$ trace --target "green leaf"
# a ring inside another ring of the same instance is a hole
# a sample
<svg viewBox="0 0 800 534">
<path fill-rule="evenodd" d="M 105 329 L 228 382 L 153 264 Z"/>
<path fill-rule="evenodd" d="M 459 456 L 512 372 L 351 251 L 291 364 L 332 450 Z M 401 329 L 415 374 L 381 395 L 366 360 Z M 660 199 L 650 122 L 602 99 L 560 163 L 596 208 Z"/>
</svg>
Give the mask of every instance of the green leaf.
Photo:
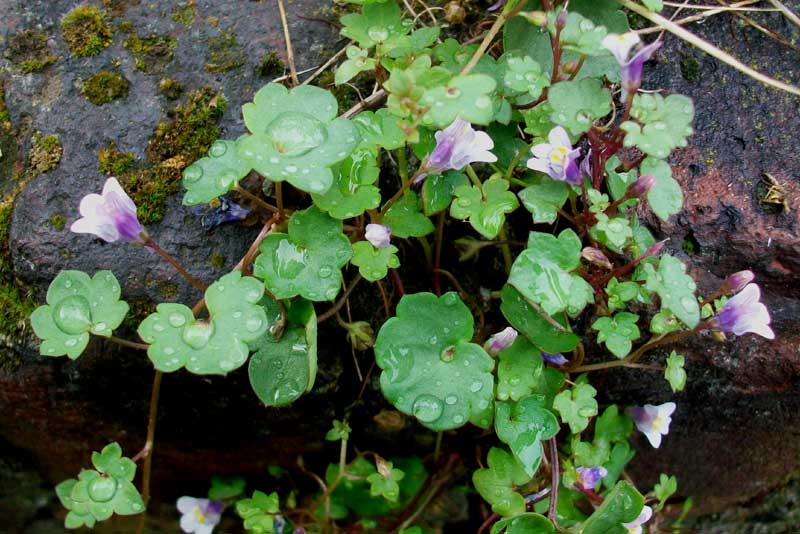
<svg viewBox="0 0 800 534">
<path fill-rule="evenodd" d="M 320 194 L 312 193 L 313 202 L 320 209 L 336 219 L 345 219 L 355 217 L 363 213 L 367 210 L 377 208 L 380 203 L 381 197 L 380 190 L 374 184 L 378 177 L 379 171 L 377 164 L 377 153 L 372 149 L 363 150 L 359 149 L 352 154 L 334 169 L 334 182 L 328 191 Z"/>
<path fill-rule="evenodd" d="M 654 12 L 658 12 L 662 11 L 663 7 L 663 0 L 642 0 L 642 3 L 649 9 Z"/>
<path fill-rule="evenodd" d="M 535 100 L 540 96 L 544 88 L 550 85 L 550 74 L 543 71 L 540 65 L 529 56 L 525 55 L 520 57 L 513 55 L 508 55 L 504 56 L 506 70 L 503 81 L 503 90 L 515 94 L 520 94 L 526 96 L 528 100 Z"/>
<path fill-rule="evenodd" d="M 225 500 L 233 498 L 243 494 L 245 489 L 246 483 L 245 479 L 241 477 L 226 477 L 215 475 L 211 479 L 211 486 L 208 493 L 208 498 L 212 500 Z"/>
<path fill-rule="evenodd" d="M 579 337 L 566 329 L 565 321 L 555 320 L 565 325 L 565 330 L 558 329 L 549 322 L 536 310 L 529 304 L 518 290 L 509 285 L 505 285 L 501 292 L 502 299 L 501 310 L 504 316 L 512 326 L 526 337 L 537 347 L 544 352 L 553 353 L 567 352 L 573 350 L 580 341 Z"/>
<path fill-rule="evenodd" d="M 619 126 L 626 134 L 624 141 L 624 147 L 636 147 L 646 154 L 658 158 L 666 158 L 674 148 L 687 146 L 687 139 L 693 132 L 691 125 L 694 114 L 694 107 L 691 99 L 682 95 L 670 95 L 665 98 L 658 94 L 638 94 L 634 96 L 631 112 L 632 120 L 624 122 Z"/>
<path fill-rule="evenodd" d="M 257 305 L 264 293 L 264 285 L 254 277 L 243 277 L 239 271 L 234 271 L 219 279 L 206 290 L 205 299 L 210 319 L 195 319 L 191 309 L 182 304 L 168 303 L 158 304 L 156 312 L 148 316 L 138 327 L 139 336 L 149 345 L 148 355 L 156 368 L 163 372 L 172 372 L 184 367 L 194 374 L 226 374 L 244 364 L 249 353 L 248 344 L 259 338 L 270 326 L 263 308 Z"/>
<path fill-rule="evenodd" d="M 678 259 L 668 255 L 663 255 L 660 259 L 658 271 L 650 264 L 645 265 L 646 289 L 657 293 L 661 300 L 662 309 L 668 309 L 689 328 L 693 328 L 698 324 L 700 317 L 699 305 L 694 294 L 696 285 L 692 277 L 686 274 L 686 265 Z"/>
<path fill-rule="evenodd" d="M 400 494 L 400 487 L 398 482 L 404 478 L 405 474 L 402 470 L 394 468 L 392 462 L 385 462 L 386 475 L 379 472 L 373 473 L 367 477 L 367 481 L 370 485 L 370 494 L 373 496 L 381 496 L 389 501 L 396 502 Z"/>
<path fill-rule="evenodd" d="M 585 522 L 583 526 L 582 534 L 627 534 L 627 529 L 621 524 L 631 522 L 637 518 L 644 506 L 644 497 L 631 485 L 625 481 L 620 481 L 605 498 L 603 502 Z"/>
<path fill-rule="evenodd" d="M 500 402 L 496 403 L 495 427 L 498 438 L 509 446 L 511 450 L 526 472 L 529 477 L 533 477 L 539 466 L 543 453 L 542 441 L 553 437 L 559 432 L 559 425 L 556 418 L 545 406 L 545 397 L 540 395 L 532 395 L 515 402 Z"/>
<path fill-rule="evenodd" d="M 40 347 L 40 354 L 53 357 L 65 355 L 74 360 L 83 352 L 87 345 L 91 334 L 107 337 L 119 326 L 127 313 L 129 308 L 127 302 L 119 300 L 121 291 L 119 284 L 111 271 L 99 271 L 91 278 L 82 271 L 62 271 L 50 284 L 46 298 L 47 305 L 40 306 L 31 314 L 30 321 L 36 336 L 43 340 Z"/>
<path fill-rule="evenodd" d="M 627 217 L 618 217 L 610 218 L 604 213 L 596 213 L 597 223 L 590 229 L 590 233 L 593 238 L 615 252 L 620 253 L 634 236 Z"/>
<path fill-rule="evenodd" d="M 526 511 L 525 501 L 521 494 L 514 491 L 514 487 L 527 483 L 531 478 L 526 472 L 523 466 L 511 454 L 500 448 L 493 447 L 489 451 L 487 461 L 488 467 L 479 469 L 474 472 L 472 478 L 474 486 L 478 492 L 492 507 L 493 512 L 505 517 L 520 515 Z"/>
<path fill-rule="evenodd" d="M 448 171 L 440 175 L 427 176 L 423 182 L 421 193 L 424 215 L 430 216 L 440 212 L 448 208 L 454 196 L 456 189 L 461 186 L 469 186 L 469 181 L 465 174 L 458 171 Z"/>
<path fill-rule="evenodd" d="M 672 312 L 667 309 L 662 309 L 652 317 L 650 325 L 650 331 L 655 334 L 659 335 L 679 330 L 681 329 L 681 324 Z"/>
<path fill-rule="evenodd" d="M 608 305 L 609 311 L 613 311 L 617 309 L 621 309 L 625 307 L 625 303 L 631 301 L 640 297 L 641 293 L 640 285 L 635 282 L 620 282 L 614 277 L 609 281 L 605 290 L 608 296 Z"/>
<path fill-rule="evenodd" d="M 638 177 L 638 173 L 636 169 L 632 169 L 626 172 L 616 172 L 615 169 L 621 165 L 621 161 L 619 157 L 615 155 L 608 159 L 605 166 L 607 177 L 606 182 L 610 195 L 613 200 L 618 200 L 623 197 L 626 192 L 628 187 L 636 181 Z M 620 206 L 625 206 L 628 201 Z"/>
<path fill-rule="evenodd" d="M 571 135 L 576 136 L 584 133 L 589 130 L 594 121 L 607 115 L 611 110 L 611 94 L 598 79 L 587 78 L 579 81 L 568 81 L 560 82 L 550 87 L 548 94 L 548 100 L 553 109 L 550 117 L 553 122 L 566 128 Z"/>
<path fill-rule="evenodd" d="M 248 371 L 251 386 L 258 397 L 266 406 L 283 406 L 291 403 L 313 387 L 317 370 L 317 329 L 316 316 L 312 303 L 301 299 L 293 301 L 287 312 L 287 323 L 280 337 L 276 337 L 281 328 L 270 327 L 256 342 L 250 344 L 255 353 L 250 359 Z M 276 303 L 269 301 L 270 315 L 280 319 L 280 311 Z"/>
<path fill-rule="evenodd" d="M 341 35 L 354 40 L 363 48 L 367 49 L 407 34 L 411 27 L 403 23 L 401 10 L 395 2 L 387 1 L 378 3 L 372 3 L 363 7 L 362 13 L 354 13 L 343 15 L 340 19 L 342 26 Z"/>
<path fill-rule="evenodd" d="M 417 194 L 413 191 L 407 191 L 404 196 L 394 203 L 386 213 L 384 217 L 383 223 L 390 227 L 394 236 L 403 238 L 412 237 L 422 237 L 434 231 L 434 226 L 430 219 L 421 213 L 422 202 Z"/>
<path fill-rule="evenodd" d="M 346 420 L 344 421 L 334 420 L 332 424 L 333 425 L 332 429 L 327 432 L 325 439 L 328 441 L 345 441 L 349 439 L 349 435 L 352 430 L 350 426 Z"/>
<path fill-rule="evenodd" d="M 538 383 L 544 367 L 540 351 L 524 337 L 520 336 L 515 340 L 513 344 L 500 352 L 498 356 L 499 361 L 497 371 L 498 380 L 497 389 L 497 399 L 503 401 L 510 399 L 516 401 L 531 394 Z"/>
<path fill-rule="evenodd" d="M 666 221 L 670 216 L 679 213 L 683 204 L 683 195 L 681 187 L 672 177 L 671 167 L 665 162 L 648 156 L 642 163 L 640 169 L 642 175 L 653 175 L 656 179 L 656 184 L 647 194 L 647 199 L 650 206 L 653 211 L 662 221 Z"/>
<path fill-rule="evenodd" d="M 399 250 L 391 244 L 383 248 L 377 248 L 367 241 L 360 241 L 353 244 L 353 257 L 350 262 L 360 268 L 359 271 L 364 278 L 372 282 L 383 279 L 387 275 L 390 268 L 396 269 L 400 266 L 400 262 L 396 254 Z"/>
<path fill-rule="evenodd" d="M 375 59 L 369 58 L 369 54 L 368 50 L 364 50 L 356 46 L 347 46 L 346 53 L 347 59 L 339 65 L 340 66 L 336 69 L 334 81 L 337 86 L 347 82 L 357 75 L 361 72 L 373 70 L 377 64 Z"/>
<path fill-rule="evenodd" d="M 186 168 L 183 173 L 183 186 L 187 191 L 183 198 L 183 205 L 191 206 L 210 202 L 216 198 L 226 194 L 237 185 L 240 180 L 249 174 L 252 169 L 249 163 L 239 156 L 237 150 L 237 142 L 228 140 L 217 140 L 210 148 L 207 156 L 196 161 Z"/>
<path fill-rule="evenodd" d="M 259 247 L 260 253 L 254 262 L 254 275 L 264 280 L 271 293 L 278 299 L 285 299 L 299 295 L 311 301 L 334 301 L 342 284 L 341 268 L 352 258 L 352 250 L 349 240 L 342 232 L 342 222 L 334 219 L 313 206 L 307 209 L 293 213 L 288 223 L 288 233 L 273 233 L 266 237 Z"/>
<path fill-rule="evenodd" d="M 593 323 L 592 328 L 598 332 L 597 340 L 601 343 L 605 343 L 607 349 L 619 359 L 623 359 L 630 352 L 632 345 L 632 341 L 640 338 L 640 332 L 637 323 L 639 319 L 638 315 L 627 312 L 620 312 L 612 317 L 600 317 Z"/>
<path fill-rule="evenodd" d="M 635 455 L 635 451 L 631 449 L 630 444 L 626 441 L 615 443 L 611 450 L 610 459 L 602 466 L 607 469 L 608 473 L 603 479 L 603 483 L 607 488 L 613 486 L 620 477 L 626 465 L 632 460 Z"/>
<path fill-rule="evenodd" d="M 685 357 L 674 352 L 673 350 L 667 359 L 667 366 L 665 370 L 665 378 L 668 381 L 673 392 L 683 391 L 687 379 L 687 375 L 684 369 Z"/>
<path fill-rule="evenodd" d="M 362 140 L 360 148 L 364 148 L 381 147 L 387 150 L 392 150 L 405 146 L 405 133 L 399 127 L 397 117 L 393 116 L 386 108 L 381 108 L 374 112 L 368 111 L 361 112 L 351 120 L 356 127 Z"/>
<path fill-rule="evenodd" d="M 584 383 L 577 383 L 572 389 L 564 390 L 555 397 L 553 404 L 554 409 L 558 411 L 562 420 L 570 426 L 570 431 L 574 434 L 578 434 L 584 430 L 588 425 L 589 420 L 598 413 L 598 407 L 595 399 L 596 391 L 591 385 Z"/>
<path fill-rule="evenodd" d="M 494 147 L 491 152 L 497 157 L 496 166 L 506 170 L 520 151 L 527 151 L 527 144 L 519 135 L 518 125 L 516 123 L 505 125 L 493 122 L 486 130 L 494 143 Z M 524 155 L 516 162 L 516 168 L 526 169 L 526 159 Z"/>
<path fill-rule="evenodd" d="M 428 88 L 443 87 L 451 78 L 450 72 L 443 67 L 431 67 L 431 59 L 429 55 L 421 55 L 415 59 L 411 65 L 406 68 L 396 67 L 390 69 L 390 78 L 383 84 L 388 93 L 387 108 L 393 115 L 403 118 L 410 118 L 412 122 L 408 122 L 401 126 L 405 131 L 405 135 L 408 140 L 415 143 L 419 140 L 419 132 L 416 126 L 418 115 L 424 112 L 424 107 L 420 102 Z"/>
<path fill-rule="evenodd" d="M 237 141 L 238 155 L 258 172 L 273 182 L 286 180 L 299 189 L 313 193 L 325 193 L 333 184 L 333 173 L 329 167 L 343 160 L 352 153 L 359 141 L 358 131 L 348 119 L 337 118 L 338 106 L 336 99 L 330 92 L 311 85 L 298 86 L 290 91 L 280 84 L 270 83 L 257 92 L 252 103 L 247 103 L 242 107 L 245 123 L 252 135 L 241 138 Z"/>
<path fill-rule="evenodd" d="M 420 101 L 421 105 L 431 108 L 423 117 L 422 124 L 428 127 L 443 128 L 451 124 L 457 116 L 470 123 L 486 125 L 490 123 L 494 116 L 493 104 L 491 96 L 496 86 L 495 80 L 484 74 L 468 74 L 464 76 L 458 75 L 449 80 L 445 86 L 439 86 L 426 90 Z"/>
<path fill-rule="evenodd" d="M 678 483 L 676 477 L 667 475 L 662 473 L 659 478 L 659 482 L 654 487 L 654 494 L 659 502 L 655 508 L 653 513 L 657 513 L 662 510 L 668 499 L 677 492 Z"/>
<path fill-rule="evenodd" d="M 550 317 L 565 310 L 574 317 L 590 302 L 594 300 L 593 289 L 581 276 L 569 273 L 580 265 L 581 240 L 570 228 L 561 232 L 557 238 L 551 234 L 531 232 L 527 248 L 514 260 L 508 282 L 513 286 L 525 297 L 539 305 Z M 544 350 L 548 352 L 563 352 Z"/>
<path fill-rule="evenodd" d="M 274 492 L 268 495 L 257 490 L 253 493 L 251 498 L 242 499 L 236 502 L 236 512 L 244 521 L 244 526 L 246 531 L 256 534 L 265 534 L 274 532 L 274 517 L 279 511 L 279 499 L 278 494 Z"/>
<path fill-rule="evenodd" d="M 490 534 L 498 534 L 505 529 L 504 534 L 549 534 L 555 532 L 553 524 L 543 515 L 535 513 L 527 512 L 511 518 L 504 518 L 492 525 Z"/>
<path fill-rule="evenodd" d="M 479 345 L 469 342 L 473 335 L 473 316 L 455 292 L 450 292 L 438 298 L 429 292 L 403 296 L 397 307 L 397 315 L 384 323 L 379 332 L 375 345 L 375 353 L 378 366 L 383 370 L 380 381 L 383 394 L 401 412 L 414 416 L 425 426 L 436 431 L 458 428 L 468 421 L 486 429 L 491 422 L 493 413 L 494 381 L 492 373 L 494 361 Z"/>
<path fill-rule="evenodd" d="M 526 209 L 532 213 L 534 223 L 552 224 L 558 216 L 558 210 L 562 208 L 569 195 L 569 186 L 564 182 L 554 180 L 540 173 L 531 173 L 525 180 L 529 185 L 518 193 L 519 198 Z"/>
<path fill-rule="evenodd" d="M 630 417 L 624 414 L 620 414 L 618 406 L 616 404 L 608 406 L 605 410 L 597 419 L 595 423 L 595 441 L 604 441 L 609 443 L 626 442 L 633 428 L 633 423 Z"/>
<path fill-rule="evenodd" d="M 608 56 L 608 52 L 601 43 L 608 33 L 603 25 L 595 25 L 593 21 L 576 12 L 570 10 L 567 14 L 565 25 L 560 34 L 560 41 L 564 50 L 572 51 L 583 56 Z M 555 24 L 559 13 L 552 11 L 548 13 L 548 28 L 551 34 L 555 36 L 556 31 Z"/>
<path fill-rule="evenodd" d="M 505 223 L 505 215 L 515 210 L 519 206 L 515 193 L 508 191 L 510 183 L 503 178 L 493 177 L 482 183 L 481 187 L 474 185 L 462 185 L 455 189 L 456 198 L 450 207 L 450 215 L 457 219 L 468 219 L 472 227 L 487 239 L 495 239 Z"/>
<path fill-rule="evenodd" d="M 133 481 L 136 469 L 136 464 L 131 460 L 122 456 L 122 450 L 118 443 L 114 442 L 105 447 L 100 453 L 96 452 L 92 452 L 92 462 L 97 471 L 108 475 L 120 480 Z"/>
<path fill-rule="evenodd" d="M 531 109 L 526 110 L 522 110 L 522 115 L 526 126 L 524 131 L 534 137 L 545 139 L 548 137 L 548 133 L 556 126 L 551 120 L 551 116 L 553 109 L 549 102 L 545 101 Z"/>
</svg>

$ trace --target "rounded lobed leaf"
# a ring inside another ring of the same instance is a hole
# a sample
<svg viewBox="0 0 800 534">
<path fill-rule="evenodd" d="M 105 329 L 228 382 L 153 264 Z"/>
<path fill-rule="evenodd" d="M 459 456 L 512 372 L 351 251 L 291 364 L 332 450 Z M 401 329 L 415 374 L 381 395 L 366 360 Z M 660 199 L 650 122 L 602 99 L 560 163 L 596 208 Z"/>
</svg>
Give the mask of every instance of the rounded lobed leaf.
<svg viewBox="0 0 800 534">
<path fill-rule="evenodd" d="M 380 380 L 383 393 L 401 412 L 414 416 L 426 427 L 438 431 L 458 428 L 468 421 L 485 429 L 491 424 L 494 392 L 492 370 L 495 362 L 480 346 L 469 342 L 473 334 L 473 316 L 455 292 L 449 292 L 439 298 L 429 292 L 403 296 L 397 308 L 397 316 L 390 319 L 382 326 L 375 344 L 376 361 L 383 371 Z"/>
<path fill-rule="evenodd" d="M 210 148 L 207 156 L 195 162 L 183 171 L 183 186 L 187 190 L 182 201 L 184 205 L 190 206 L 209 202 L 218 197 L 226 194 L 237 185 L 239 181 L 251 171 L 251 165 L 237 154 L 237 142 L 228 140 L 217 140 Z"/>
<path fill-rule="evenodd" d="M 400 262 L 396 254 L 398 250 L 393 244 L 383 248 L 376 248 L 370 243 L 366 241 L 360 241 L 353 244 L 353 256 L 351 263 L 357 266 L 361 275 L 366 279 L 373 282 L 384 278 L 388 273 L 388 269 L 392 268 L 396 269 L 400 266 Z"/>
</svg>

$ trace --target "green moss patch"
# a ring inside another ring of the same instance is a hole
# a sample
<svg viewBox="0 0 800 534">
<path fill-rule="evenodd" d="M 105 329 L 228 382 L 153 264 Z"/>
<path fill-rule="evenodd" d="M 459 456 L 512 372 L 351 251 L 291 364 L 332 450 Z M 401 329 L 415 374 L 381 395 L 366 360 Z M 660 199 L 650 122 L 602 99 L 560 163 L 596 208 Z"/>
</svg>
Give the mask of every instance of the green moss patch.
<svg viewBox="0 0 800 534">
<path fill-rule="evenodd" d="M 13 272 L 13 266 L 9 246 L 9 230 L 13 205 L 13 196 L 8 196 L 0 202 L 0 335 L 11 336 L 17 335 L 35 306 L 33 300 L 25 289 L 16 279 Z"/>
<path fill-rule="evenodd" d="M 66 219 L 63 215 L 59 214 L 53 214 L 49 220 L 54 230 L 61 232 L 64 228 L 66 223 Z"/>
<path fill-rule="evenodd" d="M 111 44 L 113 35 L 113 30 L 107 23 L 103 14 L 99 9 L 91 7 L 78 7 L 69 12 L 61 21 L 62 36 L 73 54 L 80 57 L 96 55 Z"/>
<path fill-rule="evenodd" d="M 195 20 L 196 12 L 195 4 L 194 0 L 189 0 L 188 2 L 177 5 L 172 8 L 171 16 L 172 20 L 181 24 L 188 28 L 192 26 Z"/>
<path fill-rule="evenodd" d="M 264 78 L 274 78 L 282 75 L 285 71 L 285 65 L 279 55 L 275 51 L 271 51 L 263 56 L 256 70 L 258 75 Z"/>
<path fill-rule="evenodd" d="M 160 93 L 170 100 L 177 100 L 181 95 L 183 91 L 183 87 L 177 80 L 171 79 L 162 79 L 159 84 Z"/>
<path fill-rule="evenodd" d="M 47 35 L 41 31 L 28 29 L 20 32 L 9 37 L 6 50 L 4 56 L 13 63 L 17 64 L 22 72 L 27 73 L 39 72 L 43 70 L 48 66 L 55 62 L 56 58 L 51 53 L 47 41 Z"/>
<path fill-rule="evenodd" d="M 83 96 L 91 103 L 99 106 L 107 103 L 119 98 L 123 98 L 127 96 L 129 88 L 129 83 L 123 76 L 118 73 L 110 71 L 101 71 L 89 77 L 84 83 L 83 92 Z"/>
<path fill-rule="evenodd" d="M 28 162 L 30 170 L 37 174 L 42 174 L 50 171 L 57 167 L 60 161 L 63 152 L 62 147 L 56 135 L 51 135 L 43 136 L 37 131 L 32 136 Z"/>
<path fill-rule="evenodd" d="M 120 151 L 117 147 L 116 143 L 112 142 L 106 147 L 101 149 L 98 155 L 98 169 L 104 174 L 108 176 L 119 176 L 132 170 L 135 161 L 135 157 L 133 153 Z"/>
<path fill-rule="evenodd" d="M 205 70 L 211 73 L 220 73 L 229 71 L 239 67 L 245 64 L 246 60 L 243 49 L 238 43 L 235 33 L 231 31 L 224 31 L 219 35 L 208 39 L 208 52 L 206 58 Z"/>
<path fill-rule="evenodd" d="M 154 35 L 146 38 L 142 38 L 137 35 L 132 35 L 125 39 L 123 46 L 131 51 L 134 58 L 136 68 L 141 71 L 150 74 L 161 72 L 172 59 L 175 50 L 177 46 L 177 41 L 169 35 Z"/>
</svg>

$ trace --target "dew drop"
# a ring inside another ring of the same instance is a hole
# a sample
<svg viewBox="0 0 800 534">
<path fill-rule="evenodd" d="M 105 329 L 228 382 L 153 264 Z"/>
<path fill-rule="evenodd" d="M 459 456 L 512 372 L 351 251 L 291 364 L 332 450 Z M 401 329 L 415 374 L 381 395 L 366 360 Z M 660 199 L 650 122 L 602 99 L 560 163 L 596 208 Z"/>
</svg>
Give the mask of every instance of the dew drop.
<svg viewBox="0 0 800 534">
<path fill-rule="evenodd" d="M 458 398 L 454 395 L 449 395 L 451 396 L 447 396 L 445 399 L 446 404 L 450 405 L 454 405 L 458 400 Z"/>
<path fill-rule="evenodd" d="M 332 275 L 333 270 L 330 266 L 324 265 L 319 268 L 318 273 L 319 277 L 324 278 L 328 278 Z"/>
<path fill-rule="evenodd" d="M 431 395 L 424 394 L 417 397 L 413 404 L 412 412 L 420 421 L 428 423 L 432 422 L 440 418 L 443 410 L 443 404 L 439 399 Z"/>
<path fill-rule="evenodd" d="M 296 165 L 290 165 L 292 164 L 288 165 L 284 168 L 285 172 L 289 173 L 293 173 L 297 172 L 298 169 Z"/>
<path fill-rule="evenodd" d="M 246 320 L 245 325 L 246 329 L 251 332 L 255 332 L 259 330 L 262 326 L 263 322 L 260 318 L 256 317 L 251 317 Z"/>
<path fill-rule="evenodd" d="M 489 403 L 488 402 L 487 400 L 482 400 L 478 402 L 478 408 L 482 410 L 487 408 Z"/>
<path fill-rule="evenodd" d="M 157 323 L 153 325 L 153 330 L 155 330 L 157 332 L 163 332 L 165 329 L 163 325 L 159 323 Z"/>
<path fill-rule="evenodd" d="M 175 350 L 171 347 L 165 347 L 163 350 L 164 354 L 171 355 L 175 353 Z"/>
<path fill-rule="evenodd" d="M 177 313 L 173 313 L 169 315 L 168 320 L 171 326 L 178 328 L 184 326 L 186 323 L 186 318 L 182 315 Z"/>
<path fill-rule="evenodd" d="M 483 383 L 479 381 L 473 381 L 469 388 L 471 392 L 476 393 L 480 391 L 483 387 Z"/>
<path fill-rule="evenodd" d="M 104 322 L 98 322 L 94 327 L 95 330 L 97 331 L 101 331 L 106 330 L 107 326 L 108 325 Z"/>
<path fill-rule="evenodd" d="M 199 181 L 203 177 L 203 172 L 202 168 L 198 165 L 192 165 L 186 169 L 183 174 L 183 177 L 185 181 L 192 183 Z"/>
<path fill-rule="evenodd" d="M 240 311 L 235 311 L 232 315 L 235 319 L 239 319 L 242 317 L 243 313 Z"/>
<path fill-rule="evenodd" d="M 73 347 L 77 345 L 78 341 L 76 338 L 69 338 L 63 343 L 68 347 Z"/>
<path fill-rule="evenodd" d="M 464 417 L 460 415 L 455 415 L 453 418 L 453 422 L 456 424 L 460 424 L 464 422 Z"/>
<path fill-rule="evenodd" d="M 227 151 L 227 145 L 221 141 L 217 141 L 212 145 L 210 149 L 209 154 L 214 157 L 220 157 L 224 155 Z"/>
<path fill-rule="evenodd" d="M 697 305 L 696 301 L 692 298 L 688 296 L 685 296 L 680 299 L 680 303 L 682 307 L 683 307 L 685 311 L 690 312 L 694 311 Z"/>
<path fill-rule="evenodd" d="M 475 106 L 480 109 L 486 109 L 490 107 L 491 105 L 491 99 L 486 96 L 482 96 L 475 100 Z"/>
</svg>

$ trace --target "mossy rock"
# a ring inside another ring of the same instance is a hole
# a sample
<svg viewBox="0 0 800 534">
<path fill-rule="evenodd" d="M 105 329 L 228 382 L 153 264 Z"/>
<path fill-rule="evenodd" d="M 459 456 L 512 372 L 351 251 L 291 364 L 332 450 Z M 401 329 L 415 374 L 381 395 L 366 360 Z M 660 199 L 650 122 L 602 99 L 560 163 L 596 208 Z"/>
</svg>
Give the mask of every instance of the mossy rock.
<svg viewBox="0 0 800 534">
<path fill-rule="evenodd" d="M 83 94 L 86 99 L 93 104 L 100 106 L 117 99 L 126 97 L 129 89 L 129 82 L 120 74 L 110 71 L 101 71 L 89 77 L 84 83 Z"/>
<path fill-rule="evenodd" d="M 172 60 L 174 52 L 177 46 L 177 40 L 170 36 L 153 34 L 145 39 L 134 34 L 125 39 L 123 46 L 132 52 L 137 70 L 150 74 L 158 73 L 164 70 L 167 64 Z"/>
<path fill-rule="evenodd" d="M 40 132 L 35 132 L 32 137 L 31 142 L 31 148 L 28 159 L 29 168 L 36 173 L 41 174 L 48 172 L 56 168 L 60 161 L 63 152 L 61 144 L 57 136 L 53 135 L 42 136 Z"/>
<path fill-rule="evenodd" d="M 83 57 L 96 55 L 111 44 L 113 36 L 113 31 L 106 21 L 103 12 L 93 7 L 78 7 L 69 12 L 61 21 L 62 36 L 73 54 L 79 57 Z"/>
<path fill-rule="evenodd" d="M 50 65 L 55 62 L 56 58 L 50 51 L 47 41 L 47 34 L 43 31 L 27 29 L 20 32 L 9 37 L 7 47 L 3 55 L 13 63 L 19 66 L 20 70 L 24 73 L 40 72 Z"/>
<path fill-rule="evenodd" d="M 208 51 L 206 59 L 205 71 L 212 73 L 221 73 L 230 71 L 245 64 L 246 60 L 243 49 L 239 44 L 237 40 L 236 35 L 233 31 L 225 31 L 217 36 L 208 39 Z"/>
</svg>

